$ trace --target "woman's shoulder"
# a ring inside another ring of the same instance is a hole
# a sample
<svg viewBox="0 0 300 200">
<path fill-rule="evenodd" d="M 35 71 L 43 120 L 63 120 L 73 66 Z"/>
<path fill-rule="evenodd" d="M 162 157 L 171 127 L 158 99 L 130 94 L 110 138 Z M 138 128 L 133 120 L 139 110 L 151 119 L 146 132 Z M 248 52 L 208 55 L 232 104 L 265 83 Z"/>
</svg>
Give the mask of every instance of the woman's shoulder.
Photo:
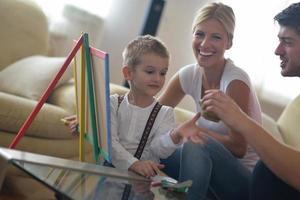
<svg viewBox="0 0 300 200">
<path fill-rule="evenodd" d="M 196 64 L 191 64 L 184 67 L 180 70 L 179 75 L 179 79 L 181 87 L 184 93 L 193 96 L 193 93 L 198 90 L 199 84 L 200 82 L 201 84 L 201 78 L 202 78 L 200 69 L 199 65 L 195 63 Z"/>
<path fill-rule="evenodd" d="M 198 65 L 195 63 L 187 65 L 186 65 L 180 68 L 179 73 L 187 73 L 192 72 L 197 69 L 198 69 Z"/>
<path fill-rule="evenodd" d="M 242 81 L 247 82 L 249 81 L 249 76 L 246 71 L 245 71 L 241 68 L 235 65 L 232 60 L 228 59 L 227 59 L 223 75 L 224 80 L 225 79 L 233 80 L 237 79 Z"/>
</svg>

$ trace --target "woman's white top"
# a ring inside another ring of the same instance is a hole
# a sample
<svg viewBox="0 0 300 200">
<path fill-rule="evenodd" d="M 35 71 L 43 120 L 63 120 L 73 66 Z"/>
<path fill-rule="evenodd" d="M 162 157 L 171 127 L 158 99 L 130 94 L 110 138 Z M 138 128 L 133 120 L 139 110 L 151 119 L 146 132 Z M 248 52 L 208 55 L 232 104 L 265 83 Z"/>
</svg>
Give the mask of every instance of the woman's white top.
<svg viewBox="0 0 300 200">
<path fill-rule="evenodd" d="M 111 124 L 112 146 L 112 162 L 115 167 L 121 169 L 127 169 L 137 160 L 134 156 L 139 144 L 145 127 L 150 114 L 157 101 L 155 100 L 152 104 L 147 107 L 143 108 L 130 104 L 128 100 L 128 96 L 126 95 L 118 108 L 118 95 L 116 94 L 110 96 L 111 106 Z M 157 116 L 149 136 L 140 160 L 151 160 L 159 164 L 160 158 L 166 158 L 174 152 L 179 145 L 174 144 L 170 136 L 170 132 L 175 126 L 175 121 L 173 108 L 166 106 L 162 106 Z"/>
<path fill-rule="evenodd" d="M 249 77 L 246 72 L 239 68 L 235 66 L 233 62 L 229 59 L 227 59 L 220 82 L 220 90 L 226 93 L 228 86 L 231 82 L 235 80 L 239 80 L 245 83 L 249 87 L 250 91 L 250 111 L 249 115 L 256 121 L 261 124 L 262 120 L 261 115 L 261 111 L 259 103 L 254 89 L 252 85 Z M 188 95 L 192 96 L 195 102 L 196 106 L 197 112 L 202 112 L 201 106 L 198 104 L 201 98 L 202 90 L 202 85 L 203 69 L 197 64 L 193 64 L 182 67 L 179 71 L 179 78 L 181 86 L 184 92 Z M 228 134 L 228 127 L 221 121 L 217 122 L 213 122 L 205 119 L 202 117 L 197 121 L 198 125 L 220 134 Z M 257 155 L 252 148 L 248 146 L 247 154 L 240 160 L 245 164 L 251 171 L 258 159 Z"/>
</svg>

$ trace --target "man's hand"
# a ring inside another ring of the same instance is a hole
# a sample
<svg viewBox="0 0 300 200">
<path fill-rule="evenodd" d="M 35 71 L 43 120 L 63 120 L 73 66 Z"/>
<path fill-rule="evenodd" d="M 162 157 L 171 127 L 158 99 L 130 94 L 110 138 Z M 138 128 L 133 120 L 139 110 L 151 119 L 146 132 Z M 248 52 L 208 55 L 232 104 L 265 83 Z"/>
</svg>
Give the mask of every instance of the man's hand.
<svg viewBox="0 0 300 200">
<path fill-rule="evenodd" d="M 163 168 L 164 168 L 164 166 L 163 164 L 159 164 L 149 160 L 145 160 L 147 161 L 137 161 L 132 164 L 129 168 L 129 170 L 133 171 L 139 174 L 149 178 L 149 177 L 154 176 L 159 173 L 159 170 Z"/>
<path fill-rule="evenodd" d="M 242 119 L 247 118 L 246 114 L 242 111 L 238 105 L 227 95 L 223 92 L 219 90 L 206 90 L 205 95 L 202 100 L 205 107 L 207 111 L 209 111 L 213 112 L 225 123 L 229 126 L 235 128 L 241 124 Z"/>
</svg>

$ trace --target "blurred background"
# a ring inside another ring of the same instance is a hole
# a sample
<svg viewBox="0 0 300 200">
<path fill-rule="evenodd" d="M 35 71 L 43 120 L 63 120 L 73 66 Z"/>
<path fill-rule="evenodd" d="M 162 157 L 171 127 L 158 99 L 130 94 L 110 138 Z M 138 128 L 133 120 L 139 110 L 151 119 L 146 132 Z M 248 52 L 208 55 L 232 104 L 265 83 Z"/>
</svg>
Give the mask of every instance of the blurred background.
<svg viewBox="0 0 300 200">
<path fill-rule="evenodd" d="M 110 57 L 110 79 L 112 83 L 123 84 L 123 80 L 121 72 L 122 60 L 121 54 L 126 44 L 136 36 L 143 32 L 150 7 L 154 1 L 148 0 L 55 0 L 48 1 L 43 0 L 35 0 L 43 9 L 49 20 L 49 28 L 51 35 L 51 55 L 56 56 L 66 56 L 72 47 L 72 41 L 78 38 L 82 31 L 89 33 L 90 42 L 93 46 L 109 53 Z M 300 78 L 283 78 L 280 74 L 280 59 L 273 54 L 278 43 L 277 33 L 278 28 L 273 19 L 275 15 L 290 4 L 297 1 L 293 0 L 279 0 L 265 1 L 253 0 L 249 1 L 229 0 L 223 0 L 222 2 L 231 6 L 236 14 L 236 28 L 232 47 L 225 56 L 232 58 L 236 65 L 247 71 L 256 89 L 263 111 L 268 114 L 276 120 L 286 104 L 299 94 Z M 195 12 L 203 5 L 212 1 L 206 0 L 158 0 L 161 4 L 153 9 L 160 10 L 160 14 L 156 33 L 166 44 L 171 54 L 171 60 L 167 80 L 182 66 L 195 62 L 191 46 L 192 37 L 191 26 Z M 179 106 L 194 111 L 194 104 L 190 98 L 186 97 Z"/>
</svg>

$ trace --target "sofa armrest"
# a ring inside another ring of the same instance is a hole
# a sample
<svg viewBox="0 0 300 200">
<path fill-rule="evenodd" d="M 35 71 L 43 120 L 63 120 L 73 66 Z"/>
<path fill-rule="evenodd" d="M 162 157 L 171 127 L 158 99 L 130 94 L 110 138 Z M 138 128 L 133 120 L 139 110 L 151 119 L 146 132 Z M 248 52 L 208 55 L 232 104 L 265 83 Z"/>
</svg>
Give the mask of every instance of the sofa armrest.
<svg viewBox="0 0 300 200">
<path fill-rule="evenodd" d="M 26 135 L 31 136 L 43 138 L 62 139 L 68 139 L 72 137 L 68 129 L 60 120 L 60 119 L 69 115 L 65 110 L 57 106 L 52 105 L 45 103 L 36 117 L 26 132 Z M 23 124 L 37 103 L 37 101 L 32 100 L 17 96 L 6 93 L 0 92 L 0 130 L 9 132 L 14 133 L 18 132 L 20 128 Z"/>
<path fill-rule="evenodd" d="M 284 142 L 289 145 L 295 148 L 300 149 L 300 133 L 299 135 L 300 125 L 299 121 L 300 117 L 300 95 L 297 97 L 288 104 L 282 113 L 277 122 L 277 124 L 282 135 Z"/>
<path fill-rule="evenodd" d="M 175 116 L 175 120 L 177 125 L 186 121 L 192 118 L 194 118 L 192 117 L 196 114 L 195 113 L 178 107 L 175 107 L 174 110 Z"/>
<path fill-rule="evenodd" d="M 280 141 L 283 141 L 283 139 L 280 132 L 276 122 L 274 119 L 264 113 L 262 113 L 262 125 L 264 129 L 268 131 L 268 132 L 272 134 L 272 136 L 273 136 Z"/>
</svg>

